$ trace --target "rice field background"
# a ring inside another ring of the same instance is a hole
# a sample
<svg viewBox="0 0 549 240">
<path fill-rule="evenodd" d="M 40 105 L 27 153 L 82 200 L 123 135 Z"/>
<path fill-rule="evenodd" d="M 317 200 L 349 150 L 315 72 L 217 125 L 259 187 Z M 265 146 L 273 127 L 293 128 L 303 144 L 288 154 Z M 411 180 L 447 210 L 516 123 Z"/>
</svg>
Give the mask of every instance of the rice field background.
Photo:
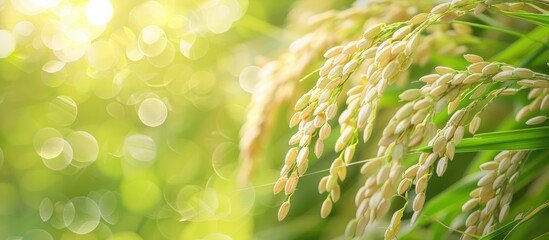
<svg viewBox="0 0 549 240">
<path fill-rule="evenodd" d="M 162 0 L 132 1 L 96 0 L 0 0 L 0 239 L 111 239 L 115 240 L 168 239 L 534 239 L 548 239 L 549 139 L 549 3 L 545 1 L 454 0 L 450 1 L 344 1 Z"/>
</svg>

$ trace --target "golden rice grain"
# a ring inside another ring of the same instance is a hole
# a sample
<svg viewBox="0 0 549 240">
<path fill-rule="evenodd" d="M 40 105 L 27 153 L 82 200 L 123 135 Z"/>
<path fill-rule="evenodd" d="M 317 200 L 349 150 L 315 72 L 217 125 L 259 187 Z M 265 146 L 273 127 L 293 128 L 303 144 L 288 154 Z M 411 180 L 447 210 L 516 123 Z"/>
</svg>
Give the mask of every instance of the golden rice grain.
<svg viewBox="0 0 549 240">
<path fill-rule="evenodd" d="M 440 78 L 440 74 L 428 74 L 430 75 L 426 75 L 420 78 L 419 81 L 421 81 L 430 84 L 428 83 L 433 83 L 438 79 Z"/>
<path fill-rule="evenodd" d="M 488 62 L 477 62 L 470 64 L 466 69 L 472 73 L 482 73 L 482 69 L 491 63 Z"/>
<path fill-rule="evenodd" d="M 499 70 L 499 65 L 495 63 L 491 63 L 487 65 L 486 65 L 481 71 L 483 75 L 492 75 L 498 72 Z"/>
<path fill-rule="evenodd" d="M 449 73 L 443 73 L 435 82 L 436 85 L 443 85 L 448 83 L 452 80 L 454 76 L 452 72 L 447 72 Z"/>
<path fill-rule="evenodd" d="M 287 153 L 285 159 L 285 164 L 290 165 L 291 165 L 296 162 L 295 161 L 298 153 L 298 148 L 296 147 L 292 147 Z"/>
<path fill-rule="evenodd" d="M 424 175 L 418 179 L 415 185 L 415 192 L 418 193 L 423 193 L 425 190 L 427 186 L 427 182 L 429 178 L 429 175 L 425 174 L 427 175 Z"/>
<path fill-rule="evenodd" d="M 539 108 L 541 111 L 545 111 L 545 110 L 549 109 L 549 95 L 545 95 L 543 98 Z"/>
<path fill-rule="evenodd" d="M 392 61 L 386 65 L 382 72 L 382 78 L 389 79 L 393 78 L 399 71 L 399 63 L 396 61 Z"/>
<path fill-rule="evenodd" d="M 503 90 L 500 94 L 502 96 L 512 96 L 517 94 L 519 90 L 520 89 L 509 88 L 507 88 Z"/>
<path fill-rule="evenodd" d="M 438 86 L 434 88 L 430 91 L 430 94 L 435 97 L 438 96 L 439 96 L 445 92 L 448 88 L 448 86 L 446 85 L 442 85 Z"/>
<path fill-rule="evenodd" d="M 306 94 L 299 98 L 295 105 L 294 109 L 297 111 L 301 110 L 306 107 L 309 103 L 310 94 Z"/>
<path fill-rule="evenodd" d="M 319 138 L 320 140 L 324 140 L 328 138 L 331 132 L 331 126 L 327 123 L 326 123 L 320 128 L 319 133 Z"/>
<path fill-rule="evenodd" d="M 505 181 L 506 180 L 506 176 L 505 175 L 501 175 L 497 177 L 494 181 L 492 187 L 493 190 L 495 190 L 501 187 Z"/>
<path fill-rule="evenodd" d="M 525 68 L 515 68 L 513 71 L 513 75 L 520 77 L 525 79 L 533 77 L 534 74 L 532 70 Z"/>
<path fill-rule="evenodd" d="M 385 165 L 379 171 L 377 175 L 376 180 L 378 184 L 382 184 L 389 178 L 390 170 L 389 166 Z"/>
<path fill-rule="evenodd" d="M 467 76 L 467 74 L 463 73 L 457 73 L 459 74 L 455 74 L 453 78 L 450 82 L 451 85 L 458 85 L 462 83 L 463 81 Z"/>
<path fill-rule="evenodd" d="M 486 205 L 484 209 L 482 210 L 485 211 L 487 212 L 485 213 L 491 214 L 496 208 L 498 200 L 497 198 L 493 198 L 489 200 Z"/>
<path fill-rule="evenodd" d="M 501 71 L 493 76 L 492 78 L 494 81 L 498 81 L 500 82 L 505 81 L 511 78 L 513 74 L 513 72 L 509 71 Z"/>
<path fill-rule="evenodd" d="M 285 195 L 289 195 L 293 193 L 295 190 L 297 186 L 298 182 L 298 176 L 296 172 L 293 172 L 286 182 L 285 187 Z"/>
<path fill-rule="evenodd" d="M 480 169 L 484 171 L 492 171 L 498 169 L 499 165 L 500 164 L 494 161 L 490 161 L 485 163 L 484 163 L 480 165 Z"/>
<path fill-rule="evenodd" d="M 498 219 L 499 223 L 503 223 L 503 222 L 507 216 L 509 212 L 509 204 L 504 204 L 503 207 L 502 206 L 498 215 Z"/>
<path fill-rule="evenodd" d="M 542 123 L 546 121 L 549 117 L 545 116 L 535 116 L 537 117 L 533 117 L 527 120 L 526 123 L 528 125 L 537 125 Z"/>
<path fill-rule="evenodd" d="M 409 188 L 412 182 L 413 181 L 409 178 L 404 178 L 399 184 L 398 188 L 397 189 L 397 193 L 402 196 Z"/>
<path fill-rule="evenodd" d="M 411 32 L 412 29 L 410 25 L 409 25 L 402 27 L 395 31 L 392 36 L 393 40 L 400 40 L 402 39 Z"/>
<path fill-rule="evenodd" d="M 469 62 L 470 63 L 483 62 L 484 60 L 483 58 L 477 55 L 473 54 L 468 54 L 464 55 L 465 60 Z"/>
<path fill-rule="evenodd" d="M 340 168 L 337 174 L 340 180 L 340 181 L 344 181 L 346 177 L 347 173 L 347 168 L 345 167 L 341 167 L 343 168 Z"/>
<path fill-rule="evenodd" d="M 386 199 L 385 198 L 381 200 L 379 204 L 375 210 L 375 218 L 379 218 L 385 215 L 389 209 L 390 205 L 390 202 Z"/>
<path fill-rule="evenodd" d="M 392 46 L 387 46 L 384 48 L 380 48 L 376 53 L 374 60 L 376 63 L 382 65 L 382 63 L 387 62 L 389 59 L 391 55 Z"/>
<path fill-rule="evenodd" d="M 338 180 L 337 176 L 331 175 L 329 175 L 326 183 L 326 191 L 331 191 L 337 183 L 337 178 Z"/>
<path fill-rule="evenodd" d="M 326 218 L 330 213 L 331 212 L 333 203 L 332 203 L 331 199 L 327 198 L 323 203 L 321 209 L 321 216 L 322 218 Z"/>
<path fill-rule="evenodd" d="M 485 175 L 477 182 L 477 186 L 485 186 L 491 184 L 492 184 L 496 177 L 496 173 L 492 172 Z"/>
<path fill-rule="evenodd" d="M 337 173 L 343 165 L 343 163 L 340 158 L 336 158 L 332 163 L 329 170 L 331 175 L 336 175 Z"/>
<path fill-rule="evenodd" d="M 287 174 L 291 171 L 292 167 L 293 166 L 287 165 L 285 164 L 282 169 L 281 168 L 280 175 L 281 177 L 286 176 L 287 176 Z"/>
<path fill-rule="evenodd" d="M 528 106 L 524 106 L 526 107 L 521 108 L 518 112 L 515 117 L 515 119 L 517 122 L 521 120 L 525 117 L 530 113 L 530 110 Z"/>
<path fill-rule="evenodd" d="M 476 89 L 475 90 L 470 96 L 469 99 L 476 99 L 482 96 L 483 94 L 486 90 L 489 85 L 485 84 L 481 85 Z"/>
<path fill-rule="evenodd" d="M 410 123 L 416 125 L 424 121 L 427 115 L 428 114 L 424 111 L 417 111 L 412 117 L 410 121 Z"/>
<path fill-rule="evenodd" d="M 478 81 L 482 75 L 479 73 L 474 73 L 470 75 L 465 78 L 462 82 L 464 84 L 472 84 L 478 82 Z"/>
<path fill-rule="evenodd" d="M 302 147 L 303 147 L 307 146 L 310 142 L 312 138 L 312 136 L 308 134 L 306 134 L 302 136 L 299 142 L 299 146 Z"/>
<path fill-rule="evenodd" d="M 404 52 L 406 55 L 410 55 L 417 49 L 419 44 L 420 44 L 420 36 L 418 33 L 417 35 L 413 35 L 408 42 L 404 51 Z"/>
<path fill-rule="evenodd" d="M 382 29 L 384 25 L 383 23 L 379 23 L 377 24 L 372 26 L 366 30 L 363 34 L 363 38 L 371 39 L 372 38 L 381 32 Z"/>
<path fill-rule="evenodd" d="M 475 189 L 469 193 L 469 196 L 472 198 L 478 198 L 480 195 L 481 188 L 477 188 Z"/>
<path fill-rule="evenodd" d="M 438 154 L 440 155 L 444 153 L 446 145 L 447 145 L 447 140 L 444 136 L 440 136 L 436 138 L 433 144 L 433 152 Z"/>
<path fill-rule="evenodd" d="M 448 162 L 448 158 L 444 157 L 438 161 L 436 169 L 437 176 L 443 176 L 447 168 Z"/>
<path fill-rule="evenodd" d="M 319 181 L 318 188 L 318 192 L 321 194 L 325 192 L 326 192 L 326 188 L 328 179 L 328 176 L 326 176 L 320 179 L 322 180 Z"/>
<path fill-rule="evenodd" d="M 275 183 L 273 190 L 273 193 L 276 194 L 280 193 L 285 186 L 287 179 L 286 177 L 280 177 Z"/>
<path fill-rule="evenodd" d="M 449 2 L 445 3 L 443 3 L 436 6 L 432 8 L 431 13 L 434 14 L 440 14 L 448 10 L 450 7 L 451 6 Z"/>
<path fill-rule="evenodd" d="M 326 112 L 325 114 L 327 119 L 332 119 L 337 113 L 337 106 L 336 104 L 332 104 L 327 107 Z"/>
<path fill-rule="evenodd" d="M 366 59 L 370 59 L 375 57 L 376 55 L 376 53 L 378 49 L 378 47 L 374 47 L 370 48 L 366 50 L 361 54 L 361 58 Z"/>
<path fill-rule="evenodd" d="M 290 207 L 291 206 L 289 201 L 285 201 L 280 207 L 278 213 L 278 220 L 281 221 L 285 219 L 289 211 Z"/>
<path fill-rule="evenodd" d="M 406 48 L 406 45 L 409 43 L 406 41 L 401 41 L 394 43 L 391 49 L 391 55 L 396 56 L 403 52 Z M 403 67 L 403 69 L 407 69 L 407 67 Z"/>
<path fill-rule="evenodd" d="M 369 48 L 372 44 L 373 43 L 372 39 L 363 38 L 361 39 L 360 40 L 356 42 L 356 47 L 359 49 L 365 49 Z"/>
<path fill-rule="evenodd" d="M 403 101 L 411 101 L 417 99 L 421 95 L 419 89 L 410 89 L 406 90 L 398 96 Z"/>
<path fill-rule="evenodd" d="M 535 98 L 533 101 L 532 100 L 528 106 L 530 110 L 534 111 L 538 109 L 539 108 L 540 108 L 542 100 L 541 98 Z"/>
<path fill-rule="evenodd" d="M 357 49 L 356 45 L 356 41 L 352 41 L 345 45 L 341 52 L 343 53 L 341 54 L 347 54 L 349 55 L 355 53 Z"/>
<path fill-rule="evenodd" d="M 341 192 L 341 187 L 340 189 L 339 185 L 335 185 L 333 189 L 330 192 L 330 196 L 332 200 L 334 203 L 338 202 L 339 198 L 340 200 Z"/>
<path fill-rule="evenodd" d="M 356 66 L 358 65 L 359 61 L 355 59 L 352 60 L 348 62 L 348 63 L 344 65 L 342 72 L 343 75 L 346 75 L 350 73 L 355 70 Z"/>
<path fill-rule="evenodd" d="M 481 122 L 481 118 L 477 115 L 475 115 L 471 121 L 469 127 L 469 131 L 471 134 L 475 134 L 479 127 Z"/>
<path fill-rule="evenodd" d="M 501 173 L 506 172 L 512 164 L 511 158 L 509 157 L 505 157 L 507 158 L 503 158 L 499 163 L 498 167 L 498 171 Z"/>
<path fill-rule="evenodd" d="M 421 192 L 416 195 L 413 202 L 413 210 L 416 212 L 418 212 L 422 210 L 425 202 L 425 193 Z"/>
<path fill-rule="evenodd" d="M 419 13 L 411 18 L 408 22 L 413 25 L 417 25 L 424 22 L 424 21 L 428 19 L 429 14 L 427 13 Z"/>
<path fill-rule="evenodd" d="M 356 149 L 356 146 L 354 145 L 347 147 L 344 152 L 344 156 L 343 159 L 345 163 L 345 164 L 349 164 L 352 160 Z"/>
<path fill-rule="evenodd" d="M 407 103 L 398 110 L 395 114 L 395 118 L 399 120 L 409 116 L 412 113 L 413 109 L 413 103 L 409 102 L 410 103 Z"/>
<path fill-rule="evenodd" d="M 345 232 L 345 236 L 350 238 L 354 236 L 357 230 L 357 222 L 359 222 L 355 219 L 353 219 L 346 225 Z"/>
<path fill-rule="evenodd" d="M 449 73 L 453 73 L 455 70 L 451 68 L 443 66 L 437 66 L 436 68 L 435 66 L 435 71 L 439 74 L 441 75 Z"/>
<path fill-rule="evenodd" d="M 481 211 L 477 210 L 473 212 L 467 217 L 467 218 L 465 222 L 465 226 L 467 227 L 474 226 L 478 221 L 480 216 L 480 212 Z"/>
<path fill-rule="evenodd" d="M 328 78 L 333 80 L 337 78 L 342 76 L 343 72 L 343 67 L 344 66 L 338 65 L 336 66 L 330 70 L 327 76 Z"/>
<path fill-rule="evenodd" d="M 464 128 L 463 126 L 460 126 L 456 127 L 456 129 L 454 133 L 453 140 L 455 144 L 456 144 L 460 143 L 463 137 L 464 133 Z"/>
<path fill-rule="evenodd" d="M 478 205 L 478 198 L 473 198 L 469 200 L 464 204 L 462 206 L 462 212 L 467 212 L 469 211 Z"/>
</svg>

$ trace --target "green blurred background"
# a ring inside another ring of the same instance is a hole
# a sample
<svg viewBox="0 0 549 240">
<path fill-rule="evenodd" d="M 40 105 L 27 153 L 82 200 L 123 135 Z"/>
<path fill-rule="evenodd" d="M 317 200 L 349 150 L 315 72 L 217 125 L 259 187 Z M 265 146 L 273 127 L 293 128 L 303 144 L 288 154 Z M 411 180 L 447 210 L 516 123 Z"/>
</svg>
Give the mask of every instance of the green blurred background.
<svg viewBox="0 0 549 240">
<path fill-rule="evenodd" d="M 289 39 L 277 26 L 284 23 L 292 1 L 213 0 L 209 1 L 117 1 L 101 0 L 79 1 L 57 0 L 42 1 L 26 0 L 1 0 L 0 8 L 0 239 L 252 239 L 255 224 L 252 209 L 257 195 L 254 189 L 240 190 L 233 181 L 238 165 L 238 149 L 239 129 L 244 121 L 251 94 L 260 78 L 259 55 L 274 56 L 286 47 Z M 276 203 L 271 203 L 270 188 L 264 194 L 270 212 L 266 223 L 276 222 Z"/>
</svg>

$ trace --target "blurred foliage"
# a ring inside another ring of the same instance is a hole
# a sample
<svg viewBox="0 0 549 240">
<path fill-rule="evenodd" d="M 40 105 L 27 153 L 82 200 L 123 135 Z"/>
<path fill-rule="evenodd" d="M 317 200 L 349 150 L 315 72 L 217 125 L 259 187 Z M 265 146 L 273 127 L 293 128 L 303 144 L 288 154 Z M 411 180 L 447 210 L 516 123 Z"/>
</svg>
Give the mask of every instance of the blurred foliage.
<svg viewBox="0 0 549 240">
<path fill-rule="evenodd" d="M 341 237 L 350 216 L 354 216 L 355 207 L 351 204 L 336 204 L 330 218 L 323 220 L 317 214 L 323 199 L 315 190 L 322 174 L 312 174 L 302 179 L 288 219 L 280 224 L 275 217 L 283 197 L 272 195 L 272 184 L 277 179 L 291 133 L 287 127 L 291 102 L 284 102 L 279 108 L 268 139 L 263 145 L 259 165 L 249 185 L 243 186 L 236 181 L 239 168 L 239 131 L 245 121 L 249 102 L 263 73 L 262 68 L 268 59 L 275 59 L 288 48 L 291 42 L 315 28 L 302 22 L 315 13 L 364 4 L 369 1 L 289 1 L 208 0 L 192 1 L 169 0 L 123 1 L 99 0 L 0 0 L 0 239 L 102 239 L 125 240 L 152 239 L 327 239 Z M 474 35 L 489 37 L 461 39 L 459 43 L 474 52 L 513 64 L 521 64 L 524 56 L 532 56 L 533 70 L 546 69 L 548 51 L 528 39 L 474 27 Z M 532 177 L 519 197 L 517 205 L 536 206 L 547 200 L 548 179 L 539 175 L 547 172 L 546 151 L 535 156 L 544 156 L 530 172 Z M 454 182 L 472 185 L 473 181 L 463 177 L 470 161 L 455 161 L 455 169 L 431 185 L 427 194 L 429 198 L 449 189 Z M 434 54 L 427 65 L 413 69 L 415 77 L 429 73 L 435 65 L 464 66 L 464 61 L 456 54 L 449 57 Z M 514 29 L 525 29 L 520 33 L 542 41 L 548 40 L 547 28 L 533 29 L 533 25 L 499 16 L 496 21 L 502 20 Z M 358 168 L 350 168 L 348 179 L 342 186 L 342 203 L 351 202 L 362 180 Z M 398 93 L 388 89 L 378 121 L 387 120 L 394 112 Z M 533 226 L 544 223 L 548 213 L 541 212 L 531 221 L 518 228 L 525 237 L 543 234 Z M 501 101 L 490 108 L 488 113 L 506 117 L 516 101 Z M 423 223 L 409 235 L 411 239 L 423 239 L 423 226 L 430 224 L 436 234 L 436 222 Z M 329 161 L 319 161 L 311 165 L 309 172 L 322 171 L 329 168 Z M 502 130 L 515 128 L 486 123 L 481 127 L 481 131 Z M 362 157 L 370 157 L 376 146 L 371 144 L 361 149 Z M 482 158 L 483 154 L 466 154 L 459 155 L 465 159 Z M 452 217 L 439 220 L 448 222 L 460 213 L 456 211 L 442 214 Z M 306 87 L 297 87 L 294 92 L 302 94 Z M 322 63 L 318 61 L 311 64 L 318 68 Z M 335 137 L 326 141 L 333 146 Z M 512 214 L 524 211 L 517 207 Z M 472 22 L 483 23 L 482 18 Z"/>
<path fill-rule="evenodd" d="M 247 239 L 253 235 L 253 216 L 250 211 L 255 198 L 253 190 L 237 192 L 234 183 L 227 181 L 236 168 L 238 132 L 243 121 L 251 92 L 258 78 L 257 55 L 271 55 L 285 41 L 283 36 L 273 40 L 258 23 L 271 21 L 281 25 L 291 2 L 250 2 L 243 0 L 201 1 L 116 1 L 102 0 L 80 1 L 54 0 L 44 1 L 16 0 L 0 2 L 0 239 L 212 239 Z"/>
</svg>

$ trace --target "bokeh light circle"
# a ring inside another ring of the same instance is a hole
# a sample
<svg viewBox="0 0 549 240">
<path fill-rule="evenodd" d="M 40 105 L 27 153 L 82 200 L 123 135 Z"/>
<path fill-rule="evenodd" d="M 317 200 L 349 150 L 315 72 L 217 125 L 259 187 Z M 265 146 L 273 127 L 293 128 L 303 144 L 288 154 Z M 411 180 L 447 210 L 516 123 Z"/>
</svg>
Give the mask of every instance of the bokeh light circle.
<svg viewBox="0 0 549 240">
<path fill-rule="evenodd" d="M 49 220 L 53 214 L 54 208 L 52 201 L 48 198 L 44 198 L 41 202 L 39 208 L 39 213 L 41 220 L 45 222 Z"/>
<path fill-rule="evenodd" d="M 256 91 L 257 85 L 262 77 L 262 69 L 256 66 L 246 66 L 241 72 L 239 78 L 239 83 L 242 89 L 245 91 L 249 93 L 253 93 Z"/>
<path fill-rule="evenodd" d="M 9 56 L 14 52 L 16 47 L 16 43 L 15 39 L 12 34 L 12 33 L 6 30 L 0 30 L 0 58 L 5 58 Z"/>
<path fill-rule="evenodd" d="M 72 124 L 76 120 L 78 109 L 76 102 L 71 98 L 67 96 L 59 96 L 49 102 L 48 109 L 48 117 L 61 126 L 67 126 Z"/>
<path fill-rule="evenodd" d="M 87 197 L 75 197 L 68 202 L 65 206 L 63 210 L 63 221 L 66 227 L 73 232 L 79 234 L 84 234 L 88 233 L 92 231 L 99 225 L 101 217 L 100 211 L 98 205 L 94 201 Z"/>
<path fill-rule="evenodd" d="M 146 135 L 140 134 L 136 134 L 127 137 L 124 142 L 124 151 L 126 155 L 138 161 L 143 162 L 150 162 L 154 160 L 156 156 L 157 148 L 155 143 L 153 139 Z"/>
<path fill-rule="evenodd" d="M 66 141 L 70 143 L 74 154 L 73 158 L 75 161 L 74 163 L 78 162 L 80 167 L 86 166 L 92 163 L 97 159 L 99 152 L 99 148 L 98 143 L 94 136 L 89 133 L 85 131 L 75 131 L 70 134 L 66 137 Z"/>
<path fill-rule="evenodd" d="M 54 137 L 46 141 L 42 147 L 40 153 L 43 163 L 49 168 L 56 171 L 61 170 L 65 168 L 71 164 L 73 157 L 73 151 L 71 145 L 65 140 L 61 138 Z"/>
<path fill-rule="evenodd" d="M 151 25 L 142 29 L 138 41 L 138 46 L 144 55 L 149 57 L 156 56 L 162 53 L 166 47 L 168 42 L 166 35 L 164 31 L 161 27 L 155 25 Z"/>
<path fill-rule="evenodd" d="M 156 127 L 162 125 L 165 121 L 167 117 L 168 111 L 167 107 L 163 101 L 157 98 L 148 98 L 141 102 L 138 111 L 138 115 L 143 124 L 150 127 Z"/>
</svg>

